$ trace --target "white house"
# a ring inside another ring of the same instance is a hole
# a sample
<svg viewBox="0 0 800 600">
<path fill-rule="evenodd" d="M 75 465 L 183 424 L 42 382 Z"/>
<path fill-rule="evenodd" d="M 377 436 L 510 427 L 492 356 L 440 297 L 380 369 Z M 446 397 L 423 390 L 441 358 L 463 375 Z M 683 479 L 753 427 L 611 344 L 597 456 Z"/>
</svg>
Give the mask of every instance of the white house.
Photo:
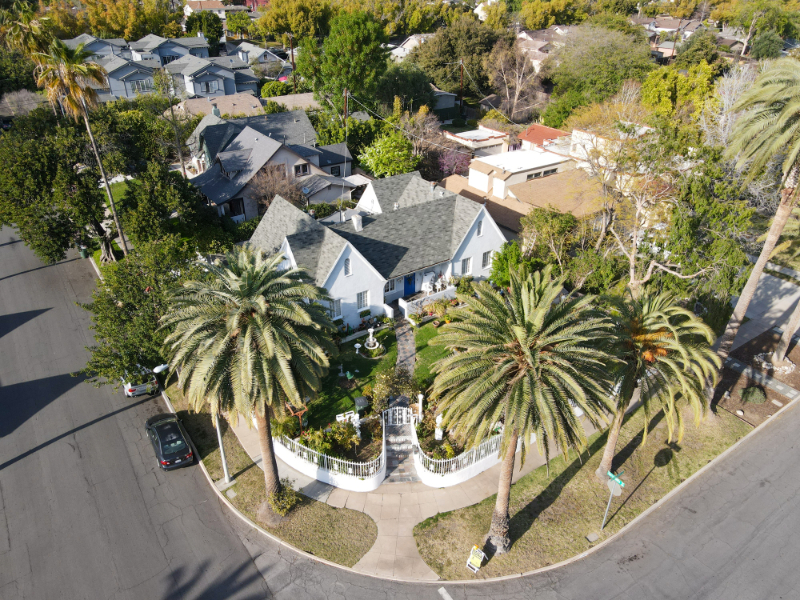
<svg viewBox="0 0 800 600">
<path fill-rule="evenodd" d="M 484 157 L 476 158 L 469 165 L 469 186 L 487 194 L 503 199 L 508 195 L 508 188 L 513 185 L 537 178 L 550 175 L 567 169 L 572 168 L 572 160 L 567 156 L 557 154 L 537 148 L 532 150 L 523 150 Z"/>
<path fill-rule="evenodd" d="M 250 9 L 248 6 L 232 5 L 226 5 L 218 0 L 188 0 L 184 6 L 184 16 L 189 17 L 192 13 L 199 12 L 211 12 L 217 15 L 220 19 L 225 20 L 228 13 L 244 11 L 249 13 Z"/>
<path fill-rule="evenodd" d="M 504 132 L 487 127 L 483 125 L 479 125 L 477 129 L 458 133 L 454 133 L 445 131 L 445 136 L 463 146 L 472 150 L 475 156 L 487 156 L 509 151 L 509 134 Z"/>
<path fill-rule="evenodd" d="M 487 17 L 487 8 L 495 3 L 499 0 L 485 0 L 479 4 L 473 11 L 476 14 L 480 21 L 485 21 Z"/>
<path fill-rule="evenodd" d="M 402 62 L 414 49 L 430 39 L 434 34 L 427 33 L 429 34 L 414 34 L 410 36 L 399 45 L 391 49 L 389 57 L 394 62 Z"/>
<path fill-rule="evenodd" d="M 372 214 L 379 214 L 429 202 L 450 193 L 441 188 L 437 188 L 435 183 L 424 180 L 418 170 L 413 172 L 370 181 L 367 185 L 356 207 L 356 211 Z"/>
<path fill-rule="evenodd" d="M 347 222 L 324 225 L 278 196 L 272 202 L 250 241 L 252 245 L 271 253 L 280 251 L 285 257 L 284 267 L 304 267 L 310 272 L 316 284 L 326 289 L 331 297 L 330 311 L 333 318 L 351 326 L 360 325 L 364 310 L 375 316 L 406 310 L 413 296 L 429 294 L 423 288 L 423 283 L 430 284 L 432 296 L 453 297 L 455 290 L 448 282 L 451 276 L 469 275 L 482 280 L 490 274 L 492 258 L 506 240 L 484 206 L 455 194 L 442 197 L 436 196 L 428 202 L 380 214 L 354 215 Z"/>
</svg>

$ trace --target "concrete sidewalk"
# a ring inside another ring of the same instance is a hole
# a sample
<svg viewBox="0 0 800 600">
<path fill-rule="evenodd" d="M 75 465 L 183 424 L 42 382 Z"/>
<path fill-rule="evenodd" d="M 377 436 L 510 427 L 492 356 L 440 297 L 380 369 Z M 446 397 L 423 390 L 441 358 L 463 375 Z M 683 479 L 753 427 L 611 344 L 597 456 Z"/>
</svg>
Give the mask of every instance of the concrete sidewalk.
<svg viewBox="0 0 800 600">
<path fill-rule="evenodd" d="M 497 465 L 461 484 L 445 488 L 431 488 L 420 482 L 402 483 L 385 483 L 373 492 L 352 492 L 325 484 L 300 473 L 276 457 L 280 478 L 287 477 L 294 481 L 293 487 L 305 495 L 337 508 L 346 508 L 366 513 L 375 520 L 379 534 L 374 545 L 353 568 L 357 572 L 391 578 L 428 581 L 438 580 L 438 576 L 429 568 L 419 555 L 413 535 L 413 529 L 416 524 L 436 514 L 454 510 L 477 503 L 497 493 L 501 465 Z M 234 430 L 244 449 L 257 465 L 262 466 L 257 431 L 241 419 Z M 515 482 L 535 469 L 545 464 L 544 458 L 534 451 L 529 453 L 521 470 L 517 461 L 512 481 Z M 583 422 L 588 437 L 596 430 L 583 418 Z"/>
</svg>

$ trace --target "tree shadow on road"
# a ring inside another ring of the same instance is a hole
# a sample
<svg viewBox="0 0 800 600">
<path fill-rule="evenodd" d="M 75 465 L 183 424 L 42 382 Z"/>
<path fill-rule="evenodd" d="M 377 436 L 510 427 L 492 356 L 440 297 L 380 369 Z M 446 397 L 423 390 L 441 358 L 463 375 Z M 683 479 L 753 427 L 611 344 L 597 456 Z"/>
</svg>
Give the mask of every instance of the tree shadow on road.
<svg viewBox="0 0 800 600">
<path fill-rule="evenodd" d="M 1 281 L 8 279 L 21 275 L 48 268 L 59 265 L 61 265 L 75 261 L 80 260 L 78 257 L 70 259 L 55 263 L 42 265 L 42 266 L 11 274 L 0 278 L 0 282 Z"/>
<path fill-rule="evenodd" d="M 76 377 L 69 374 L 62 374 L 0 387 L 0 438 L 9 435 L 41 410 L 66 393 L 86 379 L 83 375 Z"/>
<path fill-rule="evenodd" d="M 0 315 L 0 338 L 2 338 L 16 329 L 29 321 L 52 309 L 50 307 L 45 309 L 38 309 L 9 314 Z"/>
<path fill-rule="evenodd" d="M 163 596 L 164 600 L 185 600 L 189 598 L 194 598 L 206 600 L 224 599 L 249 600 L 261 600 L 270 596 L 263 578 L 251 560 L 231 570 L 227 570 L 209 582 L 207 573 L 212 567 L 210 560 L 198 564 L 191 570 L 183 567 L 173 570 L 166 576 L 168 592 Z"/>
</svg>

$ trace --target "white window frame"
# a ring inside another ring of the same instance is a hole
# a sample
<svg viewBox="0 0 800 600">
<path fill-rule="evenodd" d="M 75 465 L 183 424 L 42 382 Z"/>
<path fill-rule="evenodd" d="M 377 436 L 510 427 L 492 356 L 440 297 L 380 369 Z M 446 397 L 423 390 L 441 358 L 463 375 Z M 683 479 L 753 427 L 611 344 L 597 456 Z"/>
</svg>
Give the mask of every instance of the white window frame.
<svg viewBox="0 0 800 600">
<path fill-rule="evenodd" d="M 134 80 L 130 81 L 131 89 L 133 93 L 143 93 L 147 92 L 152 91 L 153 87 L 151 80 L 147 79 L 142 80 Z"/>
<path fill-rule="evenodd" d="M 368 290 L 357 293 L 357 310 L 362 311 L 369 308 L 370 304 L 369 299 L 369 290 Z"/>
<path fill-rule="evenodd" d="M 201 93 L 213 93 L 219 90 L 219 82 L 215 80 L 210 81 L 204 81 L 200 82 L 200 87 Z"/>
<path fill-rule="evenodd" d="M 472 257 L 461 258 L 461 275 L 468 275 L 472 273 Z M 466 264 L 466 269 L 465 267 Z"/>
<path fill-rule="evenodd" d="M 332 319 L 338 318 L 342 316 L 341 307 L 341 299 L 334 299 L 330 301 L 330 306 L 329 311 Z"/>
<path fill-rule="evenodd" d="M 384 287 L 384 293 L 392 293 L 396 291 L 397 287 L 397 279 L 389 279 L 386 283 Z"/>
<path fill-rule="evenodd" d="M 493 251 L 490 250 L 483 253 L 482 260 L 482 268 L 485 269 L 491 268 L 492 264 L 493 255 Z"/>
<path fill-rule="evenodd" d="M 476 236 L 478 237 L 482 237 L 483 233 L 483 221 L 482 219 L 477 222 L 476 232 Z"/>
<path fill-rule="evenodd" d="M 350 258 L 345 258 L 344 263 L 344 276 L 348 277 L 353 275 L 352 267 L 352 263 Z"/>
<path fill-rule="evenodd" d="M 309 174 L 310 170 L 308 163 L 299 163 L 294 165 L 294 170 L 295 176 L 303 176 Z"/>
</svg>

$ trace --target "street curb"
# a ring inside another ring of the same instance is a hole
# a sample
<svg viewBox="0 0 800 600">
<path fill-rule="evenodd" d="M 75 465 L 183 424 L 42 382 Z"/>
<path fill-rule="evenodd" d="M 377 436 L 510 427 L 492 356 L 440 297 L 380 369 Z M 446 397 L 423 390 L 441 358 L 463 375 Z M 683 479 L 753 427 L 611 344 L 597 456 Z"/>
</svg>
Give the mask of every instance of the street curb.
<svg viewBox="0 0 800 600">
<path fill-rule="evenodd" d="M 92 265 L 98 276 L 101 280 L 105 280 L 100 270 L 93 257 L 94 256 L 89 256 L 89 259 Z"/>
</svg>

